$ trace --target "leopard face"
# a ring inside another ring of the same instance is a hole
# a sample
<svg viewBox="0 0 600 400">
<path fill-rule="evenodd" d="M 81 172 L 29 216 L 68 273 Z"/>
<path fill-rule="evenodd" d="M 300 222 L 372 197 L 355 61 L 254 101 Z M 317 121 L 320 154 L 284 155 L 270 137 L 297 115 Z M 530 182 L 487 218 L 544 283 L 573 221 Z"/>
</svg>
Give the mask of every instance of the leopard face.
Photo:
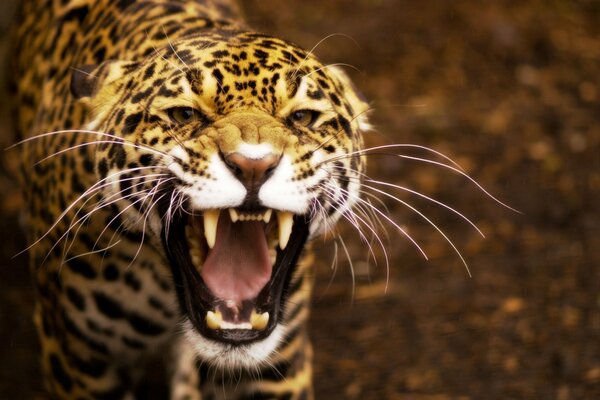
<svg viewBox="0 0 600 400">
<path fill-rule="evenodd" d="M 338 218 L 358 200 L 364 161 L 360 155 L 362 130 L 367 129 L 366 103 L 360 99 L 346 76 L 338 68 L 325 66 L 312 55 L 290 43 L 264 35 L 242 32 L 232 32 L 180 39 L 139 62 L 119 60 L 79 69 L 73 76 L 72 91 L 90 110 L 87 129 L 96 132 L 95 168 L 105 200 L 113 203 L 127 229 L 142 233 L 142 241 L 160 249 L 173 274 L 181 309 L 185 312 L 184 331 L 202 357 L 227 366 L 248 366 L 265 361 L 292 327 L 285 325 L 290 293 L 306 267 L 299 260 L 308 240 L 332 227 Z"/>
</svg>

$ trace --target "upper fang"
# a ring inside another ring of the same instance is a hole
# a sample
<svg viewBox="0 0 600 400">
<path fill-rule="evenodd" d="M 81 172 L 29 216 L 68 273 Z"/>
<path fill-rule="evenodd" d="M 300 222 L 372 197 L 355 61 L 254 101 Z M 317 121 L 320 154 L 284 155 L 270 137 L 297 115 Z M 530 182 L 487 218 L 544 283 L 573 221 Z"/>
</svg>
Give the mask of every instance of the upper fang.
<svg viewBox="0 0 600 400">
<path fill-rule="evenodd" d="M 283 250 L 287 245 L 292 231 L 293 225 L 293 213 L 285 211 L 278 211 L 277 213 L 279 229 L 279 247 Z"/>
<path fill-rule="evenodd" d="M 214 247 L 216 239 L 218 221 L 220 213 L 220 209 L 213 209 L 209 210 L 204 210 L 204 234 L 208 245 L 211 249 Z"/>
</svg>

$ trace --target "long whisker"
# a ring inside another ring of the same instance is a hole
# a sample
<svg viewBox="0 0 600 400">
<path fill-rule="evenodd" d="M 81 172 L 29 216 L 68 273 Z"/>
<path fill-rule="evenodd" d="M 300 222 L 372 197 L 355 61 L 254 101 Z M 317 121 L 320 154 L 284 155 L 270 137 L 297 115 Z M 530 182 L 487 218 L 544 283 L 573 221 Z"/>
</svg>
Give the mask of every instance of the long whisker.
<svg viewBox="0 0 600 400">
<path fill-rule="evenodd" d="M 305 57 L 298 65 L 298 66 L 292 75 L 290 81 L 294 80 L 301 67 L 306 61 L 321 44 L 331 38 L 338 36 L 344 37 L 349 39 L 354 42 L 354 44 L 360 48 L 357 42 L 351 36 L 341 33 L 333 33 L 328 35 L 315 44 L 307 53 Z"/>
<path fill-rule="evenodd" d="M 79 213 L 92 198 L 91 197 L 84 202 L 73 217 L 70 225 L 67 230 L 58 241 L 60 241 L 64 236 L 69 234 L 72 229 L 79 224 L 79 226 L 74 235 L 72 241 L 72 245 L 74 242 L 76 237 L 84 222 L 91 217 L 92 214 L 101 209 L 111 206 L 119 201 L 138 196 L 145 191 L 136 192 L 122 197 L 122 193 L 127 189 L 124 189 L 107 197 L 103 198 L 94 205 L 92 210 L 76 220 Z M 148 184 L 161 180 L 163 176 L 168 176 L 168 174 L 150 174 L 144 176 L 144 178 L 159 177 L 155 179 L 144 180 L 128 187 L 128 189 L 134 188 L 141 185 Z M 100 234 L 97 240 L 91 248 L 94 249 L 107 227 L 111 225 L 120 214 L 111 220 Z M 140 179 L 139 175 L 138 177 L 124 178 L 119 180 L 118 183 Z M 71 247 L 65 251 L 68 253 Z M 112 184 L 111 181 L 108 185 Z M 168 179 L 174 179 L 173 177 Z M 114 200 L 110 199 L 117 198 Z"/>
<path fill-rule="evenodd" d="M 405 191 L 425 199 L 447 209 L 457 215 L 465 221 L 475 229 L 481 237 L 486 238 L 482 231 L 478 228 L 476 224 L 463 214 L 457 210 L 435 199 L 425 195 L 417 191 L 411 189 L 404 186 L 398 185 L 376 180 L 371 179 L 365 174 L 358 171 L 353 171 L 363 176 L 364 178 L 364 182 L 368 182 L 389 187 L 395 188 L 399 190 Z M 333 176 L 337 176 L 362 183 L 363 181 L 357 178 L 349 177 L 345 175 L 341 174 L 330 174 Z M 362 184 L 362 186 L 370 188 L 370 186 Z"/>
<path fill-rule="evenodd" d="M 386 220 L 400 232 L 416 247 L 426 260 L 429 260 L 428 256 L 415 240 L 400 226 L 388 216 L 381 211 L 374 207 L 369 203 L 349 191 L 345 191 L 348 195 L 353 197 L 356 201 L 360 202 L 364 202 L 366 206 L 372 207 L 373 212 L 374 211 Z M 341 190 L 341 188 L 336 188 Z"/>
<path fill-rule="evenodd" d="M 36 166 L 48 160 L 49 159 L 64 153 L 84 147 L 101 144 L 117 144 L 125 146 L 132 147 L 148 151 L 150 151 L 151 148 L 134 144 L 120 140 L 98 140 L 96 141 L 86 142 L 75 145 L 58 151 L 49 155 L 34 163 L 33 166 Z M 163 156 L 162 152 L 151 150 L 156 154 Z M 172 157 L 169 154 L 168 157 Z M 154 167 L 159 167 L 158 165 Z"/>
<path fill-rule="evenodd" d="M 130 172 L 155 168 L 151 166 L 146 167 L 138 167 L 121 171 L 116 172 L 100 180 L 93 185 L 89 188 L 72 202 L 67 207 L 57 218 L 50 228 L 40 237 L 35 241 L 24 249 L 13 256 L 16 257 L 31 249 L 32 247 L 36 245 L 47 236 L 74 207 L 80 201 L 87 196 L 101 189 L 105 184 L 108 185 L 112 184 L 112 182 L 106 183 L 109 179 L 117 175 Z"/>
<path fill-rule="evenodd" d="M 68 134 L 83 134 L 96 135 L 110 138 L 116 141 L 120 141 L 134 145 L 149 151 L 154 152 L 163 156 L 175 158 L 173 156 L 165 152 L 160 151 L 151 147 L 147 146 L 127 140 L 119 136 L 103 132 L 81 129 L 69 129 L 65 130 L 59 130 L 36 135 L 30 137 L 17 142 L 4 149 L 9 150 L 22 145 L 29 142 L 47 137 Z"/>
<path fill-rule="evenodd" d="M 385 246 L 373 227 L 362 218 L 354 213 L 353 212 L 353 217 L 358 219 L 372 232 L 373 236 L 378 242 L 383 252 L 386 264 L 386 292 L 389 282 L 389 260 Z M 358 231 L 361 237 L 367 244 L 369 246 L 370 254 L 376 259 L 374 252 L 370 243 L 362 233 L 359 227 Z M 329 186 L 323 188 L 327 191 L 338 189 L 350 196 L 350 192 L 344 189 L 337 187 L 333 187 Z M 357 197 L 359 205 L 361 202 L 368 207 L 379 212 L 380 212 L 368 202 L 363 199 Z M 415 244 L 427 259 L 426 255 L 411 237 L 406 234 L 400 227 L 396 225 L 397 228 Z M 387 216 L 383 215 L 392 223 L 394 223 Z M 337 209 L 333 204 L 332 207 Z M 345 215 L 344 212 L 340 214 Z M 353 222 L 349 220 L 351 223 Z"/>
<path fill-rule="evenodd" d="M 386 192 L 370 186 L 364 186 L 379 193 L 389 197 L 402 204 L 416 213 L 421 217 L 427 221 L 431 226 L 439 232 L 450 245 L 454 250 L 461 260 L 467 271 L 469 277 L 472 277 L 469 267 L 464 258 L 458 249 L 445 233 L 438 226 L 419 210 L 413 206 L 402 200 Z"/>
<path fill-rule="evenodd" d="M 322 161 L 321 164 L 339 160 L 341 159 L 348 158 L 354 155 L 367 155 L 371 152 L 377 150 L 381 150 L 397 148 L 413 148 L 423 150 L 434 154 L 444 159 L 462 171 L 465 171 L 460 165 L 449 157 L 438 151 L 428 147 L 420 145 L 407 143 L 396 143 L 398 144 L 383 145 L 366 148 L 347 153 L 343 155 L 330 158 Z M 397 156 L 399 154 L 390 153 L 376 153 L 380 155 Z"/>
<path fill-rule="evenodd" d="M 496 202 L 501 205 L 510 210 L 519 214 L 524 214 L 520 211 L 515 209 L 504 203 L 498 199 L 490 193 L 474 179 L 464 172 L 463 171 L 443 163 L 438 162 L 433 160 L 425 159 L 417 157 L 402 155 L 395 155 L 398 157 L 436 165 L 449 169 L 459 174 L 467 179 L 479 188 L 483 193 Z"/>
</svg>

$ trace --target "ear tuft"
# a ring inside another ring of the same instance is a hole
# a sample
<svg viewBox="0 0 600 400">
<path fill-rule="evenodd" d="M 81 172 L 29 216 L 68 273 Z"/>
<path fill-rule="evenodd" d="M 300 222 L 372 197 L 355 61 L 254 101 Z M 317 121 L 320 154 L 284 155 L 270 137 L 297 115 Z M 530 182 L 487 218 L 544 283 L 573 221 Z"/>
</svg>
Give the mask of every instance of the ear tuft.
<svg viewBox="0 0 600 400">
<path fill-rule="evenodd" d="M 372 125 L 369 123 L 367 115 L 370 109 L 370 107 L 364 95 L 359 91 L 345 72 L 340 68 L 336 66 L 332 66 L 327 69 L 333 76 L 339 80 L 343 87 L 347 88 L 345 92 L 345 97 L 349 102 L 355 114 L 355 118 L 358 125 L 358 129 L 361 131 L 368 131 L 372 129 Z"/>
<path fill-rule="evenodd" d="M 136 62 L 109 60 L 97 65 L 86 65 L 73 69 L 70 87 L 72 94 L 78 99 L 95 96 L 103 85 L 107 85 L 119 79 L 137 68 L 139 64 Z"/>
<path fill-rule="evenodd" d="M 93 72 L 99 67 L 96 65 L 86 65 L 76 68 L 74 68 L 71 79 L 70 88 L 72 94 L 78 99 L 85 97 L 90 97 L 93 95 L 96 84 L 97 77 Z"/>
</svg>

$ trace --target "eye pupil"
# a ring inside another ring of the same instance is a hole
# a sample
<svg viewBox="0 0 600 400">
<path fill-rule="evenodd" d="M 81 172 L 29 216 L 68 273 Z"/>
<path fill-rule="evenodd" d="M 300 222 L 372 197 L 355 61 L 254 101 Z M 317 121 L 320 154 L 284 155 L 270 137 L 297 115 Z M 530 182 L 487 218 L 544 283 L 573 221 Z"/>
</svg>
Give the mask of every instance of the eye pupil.
<svg viewBox="0 0 600 400">
<path fill-rule="evenodd" d="M 310 128 L 318 118 L 320 114 L 319 112 L 312 110 L 297 110 L 292 113 L 289 117 L 290 121 L 298 125 L 305 127 Z"/>
<path fill-rule="evenodd" d="M 303 111 L 296 111 L 295 113 L 294 111 L 293 118 L 294 120 L 299 121 L 303 119 L 306 113 Z"/>
<path fill-rule="evenodd" d="M 191 119 L 193 115 L 193 112 L 189 109 L 186 109 L 182 110 L 182 119 L 187 120 Z"/>
<path fill-rule="evenodd" d="M 192 108 L 186 107 L 176 107 L 168 110 L 167 112 L 170 118 L 175 122 L 181 124 L 188 123 L 199 120 L 203 120 L 203 115 L 198 111 Z"/>
</svg>

